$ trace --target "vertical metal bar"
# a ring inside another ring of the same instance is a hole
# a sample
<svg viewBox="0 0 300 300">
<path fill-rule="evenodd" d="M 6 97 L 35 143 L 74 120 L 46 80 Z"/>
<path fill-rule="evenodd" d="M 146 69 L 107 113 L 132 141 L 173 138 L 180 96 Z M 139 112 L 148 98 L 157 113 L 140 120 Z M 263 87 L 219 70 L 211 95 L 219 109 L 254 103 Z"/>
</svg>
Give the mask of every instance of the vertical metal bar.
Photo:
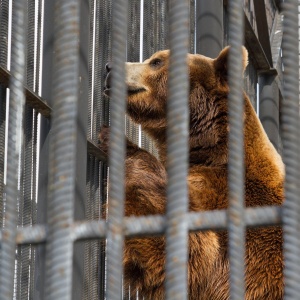
<svg viewBox="0 0 300 300">
<path fill-rule="evenodd" d="M 189 77 L 188 78 L 187 55 L 189 48 L 189 9 L 187 1 L 177 0 L 170 1 L 169 12 L 170 62 L 168 82 L 169 93 L 167 109 L 168 107 L 167 148 L 168 152 L 167 165 L 168 178 L 167 197 L 167 217 L 166 248 L 167 252 L 166 259 L 166 299 L 176 299 L 181 300 L 188 299 L 187 292 L 188 236 L 187 218 L 188 200 L 187 177 L 189 145 L 188 138 L 188 133 L 189 129 L 188 122 L 189 118 L 188 103 Z"/>
<path fill-rule="evenodd" d="M 98 85 L 101 85 L 101 77 L 97 72 L 99 69 L 99 51 L 96 52 L 96 48 L 100 47 L 98 40 L 99 40 L 99 34 L 100 30 L 99 25 L 100 20 L 99 13 L 99 5 L 100 1 L 92 0 L 90 2 L 90 26 L 89 55 L 89 63 L 88 67 L 89 77 L 88 114 L 89 112 L 88 124 L 88 137 L 91 138 L 97 133 L 94 126 L 98 121 L 97 119 L 93 120 L 92 114 L 96 112 L 94 105 L 101 105 L 99 99 L 95 99 L 96 103 L 93 102 L 94 98 L 94 93 L 98 93 L 99 89 Z M 86 300 L 99 299 L 99 279 L 97 275 L 97 271 L 99 266 L 99 260 L 100 256 L 99 249 L 99 241 L 85 241 L 84 262 L 84 280 L 83 293 L 81 299 Z M 96 166 L 96 162 L 95 158 L 89 155 L 88 157 L 87 166 L 86 191 L 87 191 L 85 206 L 85 216 L 87 220 L 93 220 L 93 213 L 101 199 L 95 199 L 94 194 L 94 186 L 95 178 L 94 167 Z M 93 80 L 95 76 L 97 79 Z"/>
<path fill-rule="evenodd" d="M 75 187 L 74 210 L 74 220 L 84 220 L 86 207 L 86 180 L 87 158 L 87 149 L 86 145 L 87 129 L 87 108 L 86 99 L 88 99 L 88 57 L 89 35 L 89 0 L 82 0 L 80 3 L 80 28 L 79 49 L 80 57 L 78 74 L 79 78 L 78 84 L 80 97 L 78 97 L 77 108 L 78 114 L 76 120 L 76 128 L 78 129 L 76 137 L 75 162 L 75 171 L 74 178 L 76 178 Z M 84 242 L 79 241 L 74 244 L 73 258 L 72 287 L 72 300 L 82 299 L 83 291 L 84 258 Z"/>
<path fill-rule="evenodd" d="M 114 68 L 112 75 L 112 84 L 111 117 L 110 148 L 109 159 L 110 171 L 109 176 L 110 180 L 109 197 L 109 207 L 107 233 L 107 299 L 121 299 L 122 289 L 122 267 L 123 245 L 124 240 L 123 231 L 124 201 L 124 168 L 125 146 L 125 138 L 124 134 L 125 128 L 125 108 L 126 88 L 124 79 L 125 77 L 126 44 L 127 36 L 127 1 L 115 0 L 113 3 L 113 21 L 112 44 L 112 60 Z"/>
<path fill-rule="evenodd" d="M 140 39 L 141 13 L 140 15 L 141 9 L 141 0 L 130 0 L 128 5 L 129 5 L 128 27 L 127 50 L 127 61 L 132 62 L 136 62 L 140 60 Z M 139 140 L 139 127 L 136 123 L 135 125 L 127 116 L 126 121 L 126 134 L 128 138 L 138 144 Z"/>
<path fill-rule="evenodd" d="M 95 88 L 95 84 L 100 84 L 102 80 L 94 80 L 94 65 L 97 66 L 98 64 L 99 55 L 95 55 L 95 50 L 98 39 L 99 34 L 99 30 L 95 30 L 100 26 L 95 26 L 98 25 L 100 20 L 97 14 L 97 9 L 96 5 L 100 2 L 95 0 L 90 0 L 90 29 L 89 54 L 89 61 L 88 59 L 89 64 L 88 68 L 89 76 L 89 84 L 88 107 L 88 113 L 89 111 L 88 120 L 88 138 L 93 139 L 94 124 L 93 123 L 93 100 L 94 93 L 93 89 L 97 90 Z M 96 77 L 98 77 L 97 75 L 96 73 Z M 95 65 L 94 63 L 95 60 Z"/>
<path fill-rule="evenodd" d="M 4 170 L 5 148 L 5 141 L 6 119 L 6 88 L 0 85 L 0 229 L 3 225 L 4 199 L 3 195 L 4 191 Z M 0 65 L 7 68 L 7 62 L 8 40 L 8 30 L 9 0 L 0 0 Z"/>
<path fill-rule="evenodd" d="M 89 137 L 97 143 L 100 127 L 104 124 L 109 124 L 109 110 L 107 98 L 103 94 L 103 90 L 106 70 L 105 66 L 107 62 L 111 61 L 111 21 L 112 0 L 102 1 L 96 1 L 91 1 L 91 10 L 92 16 L 90 20 L 90 29 L 93 34 L 90 38 L 90 64 L 89 68 L 90 74 L 90 91 L 88 108 L 89 112 L 88 127 Z M 100 299 L 104 299 L 105 283 L 105 267 L 106 263 L 105 244 L 99 241 L 86 242 L 86 249 L 87 255 L 85 267 L 85 279 L 87 283 L 84 296 L 89 299 L 89 295 L 100 297 Z M 105 186 L 106 176 L 100 183 L 97 176 L 101 177 L 106 167 L 101 163 L 99 168 L 90 167 L 88 171 L 88 178 L 90 186 L 101 186 L 101 190 Z M 90 212 L 97 210 L 105 201 L 102 196 L 89 199 L 88 203 Z M 99 256 L 98 265 L 96 265 L 94 255 Z M 90 219 L 93 218 L 93 214 L 89 213 L 86 218 Z M 91 163 L 95 162 L 95 158 L 89 157 Z M 97 284 L 98 290 L 93 289 Z M 95 285 L 91 285 L 90 282 L 95 282 Z M 87 197 L 91 196 L 91 192 Z M 97 166 L 100 163 L 96 162 Z M 97 244 L 97 249 L 94 248 Z"/>
<path fill-rule="evenodd" d="M 5 149 L 5 142 L 6 120 L 6 90 L 7 89 L 2 86 L 0 86 L 0 228 L 2 229 L 4 222 L 4 171 Z M 0 26 L 1 28 L 1 23 Z"/>
<path fill-rule="evenodd" d="M 6 68 L 7 68 L 7 60 L 8 40 L 8 26 L 9 4 L 9 0 L 0 0 L 0 50 L 0 64 Z"/>
<path fill-rule="evenodd" d="M 25 0 L 13 1 L 13 17 L 12 22 L 13 26 L 12 43 L 12 60 L 11 69 L 12 77 L 10 83 L 10 95 L 9 112 L 10 114 L 8 128 L 8 155 L 7 159 L 8 163 L 7 168 L 6 203 L 4 214 L 5 222 L 2 238 L 1 253 L 1 280 L 0 287 L 2 299 L 12 299 L 13 295 L 16 241 L 17 211 L 18 181 L 18 165 L 19 157 L 22 141 L 22 121 L 24 105 L 25 104 L 23 87 L 25 75 L 24 73 L 25 65 Z"/>
<path fill-rule="evenodd" d="M 158 49 L 154 49 L 153 41 L 154 27 L 153 22 L 154 24 L 154 13 L 153 9 L 154 3 L 155 0 L 147 0 L 149 1 L 144 0 L 144 7 L 143 22 L 144 26 L 143 31 L 143 59 L 145 59 L 151 56 Z"/>
<path fill-rule="evenodd" d="M 190 53 L 195 53 L 196 49 L 195 37 L 196 29 L 196 0 L 190 0 L 189 3 L 190 22 L 190 47 L 189 49 Z"/>
<path fill-rule="evenodd" d="M 91 278 L 92 270 L 93 266 L 91 264 L 91 255 L 93 243 L 93 241 L 87 241 L 85 245 L 85 252 L 84 257 L 85 261 L 84 278 L 84 288 L 83 292 L 84 292 L 82 299 L 84 300 L 93 299 L 95 298 L 91 298 L 91 285 L 93 285 L 94 279 L 95 278 Z M 91 202 L 92 186 L 93 188 L 92 181 L 93 176 L 92 169 L 93 171 L 94 160 L 92 156 L 88 156 L 87 175 L 87 194 L 86 209 L 86 213 L 85 215 L 88 220 L 92 220 L 92 207 Z"/>
<path fill-rule="evenodd" d="M 20 162 L 21 166 L 20 193 L 19 201 L 18 205 L 19 209 L 19 218 L 18 225 L 29 225 L 33 223 L 32 208 L 36 200 L 32 191 L 35 191 L 35 164 L 36 164 L 34 151 L 36 142 L 36 120 L 34 117 L 34 112 L 31 107 L 25 106 L 25 110 L 23 126 L 24 130 L 24 141 L 22 149 L 22 153 Z M 35 4 L 33 0 L 28 0 L 27 2 L 26 17 L 27 28 L 26 67 L 26 85 L 32 90 L 34 90 L 35 74 L 35 64 L 34 64 L 36 52 L 35 43 Z M 34 269 L 34 264 L 30 265 L 30 260 L 35 249 L 29 245 L 18 245 L 17 281 L 16 286 L 18 300 L 19 299 L 28 299 L 30 290 L 28 288 L 33 278 L 29 276 L 29 272 Z"/>
<path fill-rule="evenodd" d="M 98 282 L 100 283 L 99 288 L 99 290 L 100 300 L 105 300 L 105 296 L 106 276 L 106 256 L 105 252 L 106 248 L 105 240 L 102 240 L 100 244 L 100 254 L 99 273 L 99 278 Z M 100 173 L 99 182 L 98 182 L 100 189 L 100 197 L 99 197 L 101 201 L 100 204 L 100 214 L 103 215 L 104 204 L 107 203 L 107 189 L 105 185 L 108 175 L 108 168 L 106 164 L 102 162 L 100 162 L 99 168 L 98 172 Z"/>
<path fill-rule="evenodd" d="M 157 38 L 158 31 L 162 30 L 160 27 L 157 16 L 155 12 L 155 7 L 158 0 L 143 0 L 143 29 L 142 27 L 143 33 L 143 44 L 142 59 L 144 60 L 148 58 L 157 51 L 162 49 L 162 41 Z M 150 142 L 148 137 L 142 132 L 141 137 L 141 147 L 149 151 L 150 146 Z M 163 10 L 161 9 L 160 19 L 164 18 Z M 165 6 L 165 0 L 161 0 L 161 6 Z"/>
<path fill-rule="evenodd" d="M 41 69 L 41 53 L 42 33 L 42 14 L 43 4 L 42 6 L 43 0 L 38 0 L 37 3 L 37 30 L 36 37 L 37 35 L 36 55 L 36 80 L 34 90 L 36 93 L 40 95 L 40 89 Z"/>
<path fill-rule="evenodd" d="M 299 115 L 299 65 L 298 10 L 298 0 L 285 0 L 283 8 L 284 19 L 283 44 L 284 82 L 284 96 L 283 105 L 282 124 L 283 142 L 284 148 L 283 155 L 286 168 L 285 199 L 283 214 L 284 234 L 284 247 L 285 267 L 284 271 L 285 279 L 285 297 L 291 299 L 298 299 L 300 292 L 299 282 L 300 278 L 300 205 L 299 197 L 300 193 L 300 145 L 299 134 L 300 130 Z"/>
<path fill-rule="evenodd" d="M 88 121 L 88 136 L 96 142 L 101 123 L 103 125 L 103 98 L 104 68 L 107 58 L 102 57 L 109 48 L 105 43 L 109 44 L 108 33 L 110 31 L 105 28 L 108 24 L 106 18 L 106 11 L 107 3 L 94 0 L 90 0 L 90 29 L 89 52 L 89 81 L 88 112 L 89 116 Z M 100 252 L 100 241 L 89 241 L 85 243 L 84 266 L 84 288 L 82 298 L 86 300 L 100 299 L 100 291 L 104 286 L 104 280 L 99 275 L 100 261 L 105 261 L 105 253 Z M 99 187 L 99 163 L 94 157 L 89 155 L 87 164 L 87 190 L 86 211 L 85 215 L 87 220 L 98 220 L 101 200 L 100 196 L 96 195 L 96 191 Z M 103 44 L 101 40 L 103 38 Z"/>
<path fill-rule="evenodd" d="M 99 279 L 99 264 L 100 264 L 99 260 L 101 255 L 100 250 L 100 241 L 95 240 L 87 242 L 86 247 L 86 251 L 85 258 L 86 262 L 85 287 L 84 295 L 83 299 L 90 300 L 99 299 L 99 292 L 101 287 L 100 285 L 101 283 Z M 89 156 L 88 173 L 88 188 L 86 216 L 89 220 L 99 220 L 100 214 L 100 201 L 101 199 L 99 191 L 99 182 L 100 174 L 99 161 L 95 158 L 93 156 Z"/>
<path fill-rule="evenodd" d="M 197 0 L 196 5 L 196 33 L 197 37 L 196 44 L 196 53 L 199 53 L 209 57 L 217 57 L 219 53 L 223 47 L 223 39 L 224 35 L 223 28 L 223 0 Z"/>
<path fill-rule="evenodd" d="M 87 159 L 87 149 L 86 142 L 87 136 L 88 110 L 87 101 L 89 93 L 89 77 L 88 70 L 89 66 L 88 62 L 89 58 L 90 24 L 90 0 L 80 0 L 79 5 L 80 34 L 79 35 L 79 51 L 80 55 L 78 75 L 78 85 L 79 89 L 78 94 L 77 108 L 78 114 L 76 120 L 76 128 L 78 128 L 76 140 L 76 147 L 75 152 L 76 156 L 75 161 L 75 173 L 74 175 L 76 179 L 75 187 L 74 220 L 76 221 L 85 219 L 86 202 L 86 181 Z M 76 242 L 74 246 L 73 269 L 73 280 L 72 300 L 77 300 L 82 299 L 83 291 L 84 258 L 84 242 Z"/>
<path fill-rule="evenodd" d="M 141 22 L 140 18 L 141 2 L 140 0 L 130 0 L 129 3 L 128 29 L 128 33 L 127 56 L 127 61 L 134 62 L 135 62 L 139 61 L 140 55 L 140 28 Z"/>
<path fill-rule="evenodd" d="M 41 96 L 46 99 L 51 107 L 53 103 L 52 98 L 52 88 L 50 83 L 53 76 L 54 32 L 53 24 L 54 14 L 54 1 L 41 1 L 41 11 L 43 23 L 43 27 L 41 30 L 43 38 L 42 45 L 42 71 L 41 75 L 42 79 L 41 86 Z M 39 176 L 38 180 L 39 184 L 38 189 L 37 214 L 37 224 L 47 224 L 47 210 L 48 188 L 48 183 L 49 179 L 48 175 L 49 163 L 49 141 L 50 137 L 49 133 L 50 129 L 50 121 L 42 116 L 41 117 L 39 135 L 40 140 L 39 159 Z M 44 243 L 36 247 L 35 268 L 35 273 L 34 277 L 35 281 L 35 287 L 34 300 L 44 299 L 45 291 L 45 265 L 46 247 Z"/>
<path fill-rule="evenodd" d="M 239 0 L 229 0 L 229 39 L 231 47 L 229 54 L 229 85 L 230 89 L 228 106 L 229 114 L 229 124 L 230 128 L 229 137 L 229 165 L 228 178 L 229 198 L 228 219 L 229 241 L 230 277 L 230 285 L 231 299 L 244 299 L 244 259 L 245 247 L 244 243 L 245 237 L 244 206 L 244 148 L 243 125 L 244 100 L 242 88 L 243 84 L 243 79 L 242 50 L 244 26 L 243 1 Z"/>
<path fill-rule="evenodd" d="M 93 24 L 94 38 L 94 62 L 93 66 L 94 76 L 94 81 L 93 81 L 90 100 L 91 102 L 90 121 L 92 122 L 89 128 L 91 131 L 90 136 L 94 141 L 98 141 L 98 134 L 101 127 L 104 124 L 108 125 L 109 122 L 108 117 L 109 113 L 105 96 L 103 95 L 105 74 L 106 73 L 105 66 L 111 59 L 111 10 L 112 5 L 111 0 L 105 1 L 96 1 L 95 6 L 95 24 Z"/>
<path fill-rule="evenodd" d="M 54 28 L 55 32 L 54 47 L 55 56 L 53 66 L 54 71 L 53 75 L 53 108 L 52 133 L 50 146 L 49 181 L 48 225 L 49 229 L 46 258 L 46 290 L 45 299 L 72 299 L 73 245 L 71 230 L 71 226 L 73 222 L 75 192 L 76 166 L 77 133 L 79 129 L 77 124 L 78 112 L 78 100 L 80 88 L 79 71 L 79 32 L 80 0 L 55 1 L 55 9 Z"/>
<path fill-rule="evenodd" d="M 148 58 L 157 51 L 169 48 L 168 47 L 168 0 L 144 0 L 143 25 L 143 52 L 142 54 L 143 60 Z M 155 156 L 157 150 L 153 148 L 153 143 L 147 136 L 142 133 L 142 147 L 147 150 L 152 152 L 152 148 Z"/>
</svg>

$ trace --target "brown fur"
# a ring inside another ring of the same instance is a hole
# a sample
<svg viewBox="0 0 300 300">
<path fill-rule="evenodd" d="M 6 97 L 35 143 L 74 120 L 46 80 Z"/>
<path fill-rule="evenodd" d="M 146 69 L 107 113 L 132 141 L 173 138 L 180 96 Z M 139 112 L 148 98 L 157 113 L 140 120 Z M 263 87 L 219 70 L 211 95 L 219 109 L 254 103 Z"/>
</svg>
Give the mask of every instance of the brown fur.
<svg viewBox="0 0 300 300">
<path fill-rule="evenodd" d="M 227 67 L 228 48 L 225 48 L 215 60 L 199 55 L 187 55 L 190 79 L 190 164 L 188 180 L 190 203 L 190 211 L 201 211 L 228 208 L 227 196 L 228 126 L 227 103 L 228 96 Z M 126 171 L 126 193 L 125 216 L 138 216 L 165 213 L 166 191 L 167 180 L 165 167 L 166 157 L 166 119 L 167 75 L 169 51 L 160 51 L 141 64 L 127 64 L 128 114 L 134 121 L 141 124 L 143 129 L 155 140 L 160 156 L 160 160 L 130 142 L 127 143 Z M 284 167 L 280 157 L 268 139 L 246 94 L 244 94 L 245 111 L 244 118 L 245 150 L 245 203 L 247 207 L 282 204 L 283 194 Z M 227 232 L 218 233 L 210 231 L 190 233 L 188 274 L 189 300 L 229 300 L 229 266 L 227 254 Z M 246 230 L 246 300 L 278 300 L 283 298 L 282 230 L 278 227 Z M 164 286 L 165 242 L 163 237 L 127 239 L 125 243 L 124 258 L 125 282 L 147 299 L 164 299 Z M 100 134 L 101 146 L 107 152 L 108 130 L 104 128 Z M 244 68 L 247 64 L 247 52 L 243 48 Z"/>
</svg>

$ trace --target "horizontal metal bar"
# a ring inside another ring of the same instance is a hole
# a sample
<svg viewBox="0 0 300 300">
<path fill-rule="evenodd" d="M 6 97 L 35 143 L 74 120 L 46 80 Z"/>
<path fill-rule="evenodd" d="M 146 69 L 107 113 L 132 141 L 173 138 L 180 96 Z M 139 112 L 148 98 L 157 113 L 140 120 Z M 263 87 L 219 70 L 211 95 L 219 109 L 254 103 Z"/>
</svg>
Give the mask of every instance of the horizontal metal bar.
<svg viewBox="0 0 300 300">
<path fill-rule="evenodd" d="M 150 215 L 152 216 L 134 217 L 128 217 L 124 219 L 124 234 L 126 237 L 154 235 L 164 234 L 166 226 L 165 216 L 159 215 Z M 188 225 L 190 231 L 223 230 L 227 229 L 227 210 L 214 210 L 216 211 L 194 212 L 187 213 Z M 256 227 L 281 225 L 282 207 L 278 206 L 267 206 L 269 207 L 247 208 L 245 210 L 245 222 L 247 227 Z M 74 240 L 94 239 L 105 238 L 106 228 L 106 220 L 100 220 L 98 221 L 80 221 L 74 223 L 73 232 L 73 236 Z M 32 226 L 25 226 L 17 229 L 17 236 L 16 240 L 17 244 L 34 244 L 43 243 L 46 241 L 47 233 L 47 229 L 45 225 L 36 225 Z M 2 236 L 2 231 L 0 231 L 0 241 Z"/>
<path fill-rule="evenodd" d="M 26 226 L 18 228 L 17 231 L 16 243 L 19 244 L 34 244 L 43 243 L 46 241 L 47 233 L 47 229 L 45 225 L 39 225 L 30 226 Z"/>
<path fill-rule="evenodd" d="M 196 212 L 192 212 L 188 214 L 189 222 L 189 230 L 192 231 L 218 230 L 222 230 L 227 229 L 227 210 L 217 210 L 219 211 Z M 248 227 L 255 227 L 277 225 L 281 225 L 281 220 L 282 208 L 278 206 L 268 206 L 270 207 L 248 208 L 245 209 L 245 225 Z"/>
<path fill-rule="evenodd" d="M 73 236 L 74 240 L 94 239 L 95 238 L 104 238 L 106 234 L 106 223 L 103 219 L 98 221 L 85 221 L 87 222 L 77 221 L 74 225 L 73 232 Z"/>
<path fill-rule="evenodd" d="M 52 111 L 52 110 L 44 100 L 33 92 L 28 88 L 24 85 L 25 96 L 26 100 L 26 104 L 27 104 L 35 109 L 42 115 L 47 118 L 50 118 Z M 0 84 L 7 88 L 9 87 L 9 83 L 11 79 L 12 76 L 10 72 L 1 66 L 0 67 Z"/>
<path fill-rule="evenodd" d="M 159 215 L 152 216 L 136 217 L 128 217 L 124 219 L 124 233 L 126 237 L 164 234 L 166 227 L 166 223 L 165 216 Z M 194 212 L 187 213 L 188 225 L 190 231 L 221 230 L 227 230 L 227 210 L 215 210 L 217 211 Z M 270 207 L 248 208 L 245 209 L 245 222 L 247 227 L 256 227 L 281 225 L 282 208 L 278 206 L 268 206 Z M 105 220 L 100 221 L 82 222 L 76 222 L 74 229 L 74 239 L 77 240 L 82 239 L 101 238 L 105 238 Z"/>
</svg>

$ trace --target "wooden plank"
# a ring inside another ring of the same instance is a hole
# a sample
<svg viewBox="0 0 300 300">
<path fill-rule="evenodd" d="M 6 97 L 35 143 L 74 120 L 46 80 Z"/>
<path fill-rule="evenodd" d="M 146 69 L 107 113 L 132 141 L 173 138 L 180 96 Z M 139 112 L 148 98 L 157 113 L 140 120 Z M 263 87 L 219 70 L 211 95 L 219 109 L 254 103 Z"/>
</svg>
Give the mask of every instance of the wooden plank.
<svg viewBox="0 0 300 300">
<path fill-rule="evenodd" d="M 27 104 L 32 107 L 38 112 L 42 115 L 47 118 L 50 118 L 52 111 L 51 107 L 40 97 L 29 89 L 24 85 L 24 88 L 26 100 L 26 104 Z M 9 87 L 9 83 L 11 76 L 12 76 L 10 72 L 1 66 L 0 67 L 0 84 L 7 88 Z"/>
<path fill-rule="evenodd" d="M 245 16 L 245 43 L 250 55 L 253 59 L 254 64 L 258 71 L 267 71 L 271 69 L 273 69 L 272 68 L 268 60 L 260 42 L 259 41 L 246 15 Z"/>
</svg>

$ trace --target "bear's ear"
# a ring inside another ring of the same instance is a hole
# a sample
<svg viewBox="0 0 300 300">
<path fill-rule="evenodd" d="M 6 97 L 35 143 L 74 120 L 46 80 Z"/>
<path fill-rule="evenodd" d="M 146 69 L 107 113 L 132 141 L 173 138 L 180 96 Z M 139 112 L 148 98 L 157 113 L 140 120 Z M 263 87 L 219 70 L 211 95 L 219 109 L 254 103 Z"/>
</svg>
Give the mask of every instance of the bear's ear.
<svg viewBox="0 0 300 300">
<path fill-rule="evenodd" d="M 230 48 L 231 47 L 227 46 L 221 51 L 219 55 L 214 61 L 214 65 L 216 72 L 217 75 L 223 78 L 227 79 L 228 69 L 228 60 Z M 244 46 L 242 46 L 242 48 L 243 72 L 244 72 L 247 66 L 248 62 L 248 52 Z"/>
</svg>

